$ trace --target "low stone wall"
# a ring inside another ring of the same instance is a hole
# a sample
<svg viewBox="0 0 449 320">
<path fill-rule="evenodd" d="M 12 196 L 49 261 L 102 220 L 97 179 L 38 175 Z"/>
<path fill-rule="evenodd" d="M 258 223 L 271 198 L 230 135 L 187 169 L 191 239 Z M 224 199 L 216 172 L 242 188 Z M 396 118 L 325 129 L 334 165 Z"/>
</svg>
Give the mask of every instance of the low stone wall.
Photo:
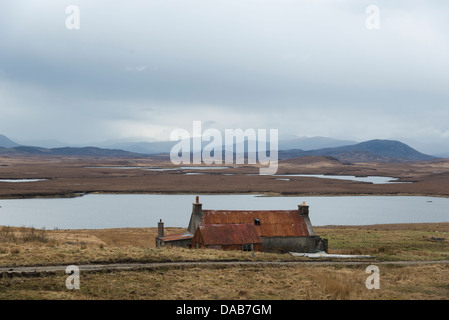
<svg viewBox="0 0 449 320">
<path fill-rule="evenodd" d="M 176 247 L 189 248 L 191 247 L 192 239 L 186 239 L 174 240 L 165 242 L 161 240 L 158 238 L 156 238 L 156 247 Z"/>
<path fill-rule="evenodd" d="M 262 250 L 266 252 L 301 252 L 312 253 L 318 251 L 327 251 L 327 239 L 322 239 L 317 236 L 311 236 L 309 237 L 262 237 Z"/>
</svg>

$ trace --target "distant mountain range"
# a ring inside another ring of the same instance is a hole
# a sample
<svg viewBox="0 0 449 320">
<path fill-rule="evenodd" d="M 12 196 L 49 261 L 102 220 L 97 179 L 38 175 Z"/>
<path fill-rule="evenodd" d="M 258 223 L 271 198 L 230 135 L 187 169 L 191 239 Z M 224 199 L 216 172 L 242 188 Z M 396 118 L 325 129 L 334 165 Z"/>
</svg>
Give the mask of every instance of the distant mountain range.
<svg viewBox="0 0 449 320">
<path fill-rule="evenodd" d="M 118 149 L 141 154 L 150 154 L 169 153 L 172 148 L 178 141 L 116 141 L 110 141 L 91 143 L 89 145 L 105 149 Z M 358 142 L 347 140 L 342 140 L 325 137 L 290 137 L 279 140 L 279 149 L 281 150 L 296 149 L 307 150 L 336 147 L 355 144 Z M 55 140 L 31 140 L 17 143 L 16 146 L 19 145 L 35 146 L 52 149 L 52 148 L 71 147 L 83 147 L 85 146 L 72 145 Z M 3 146 L 0 141 L 0 147 Z M 203 146 L 207 144 L 206 141 Z"/>
<path fill-rule="evenodd" d="M 127 151 L 116 149 L 106 149 L 95 147 L 87 147 L 75 148 L 71 147 L 55 148 L 48 149 L 39 147 L 27 146 L 14 146 L 16 147 L 8 148 L 0 147 L 0 155 L 49 155 L 82 156 L 97 156 L 120 157 L 141 157 L 141 154 L 134 153 Z"/>
<path fill-rule="evenodd" d="M 296 158 L 306 156 L 321 156 L 332 157 L 340 161 L 351 162 L 387 162 L 410 161 L 423 161 L 435 159 L 435 157 L 421 153 L 407 145 L 399 141 L 393 140 L 372 140 L 359 143 L 347 140 L 341 140 L 323 137 L 315 137 L 311 138 L 298 138 L 279 141 L 279 151 L 278 156 L 280 160 Z M 105 147 L 92 146 L 86 147 L 69 147 L 47 148 L 32 146 L 22 146 L 3 135 L 0 135 L 0 154 L 43 155 L 99 156 L 120 157 L 144 157 L 163 153 L 167 154 L 177 142 L 150 142 L 112 143 Z"/>
<path fill-rule="evenodd" d="M 337 159 L 341 161 L 356 162 L 387 162 L 410 161 L 425 161 L 435 159 L 435 157 L 421 153 L 401 142 L 393 140 L 371 140 L 365 142 L 344 146 L 332 148 L 325 148 L 314 150 L 305 151 L 296 149 L 279 151 L 279 159 L 284 159 L 295 158 L 305 156 L 329 156 Z"/>
<path fill-rule="evenodd" d="M 132 152 L 118 149 L 106 149 L 95 147 L 82 147 L 78 148 L 70 147 L 50 148 L 46 148 L 34 146 L 24 146 L 17 143 L 5 136 L 0 134 L 0 155 L 10 154 L 29 155 L 64 155 L 87 156 L 104 156 L 129 157 L 142 156 Z"/>
</svg>

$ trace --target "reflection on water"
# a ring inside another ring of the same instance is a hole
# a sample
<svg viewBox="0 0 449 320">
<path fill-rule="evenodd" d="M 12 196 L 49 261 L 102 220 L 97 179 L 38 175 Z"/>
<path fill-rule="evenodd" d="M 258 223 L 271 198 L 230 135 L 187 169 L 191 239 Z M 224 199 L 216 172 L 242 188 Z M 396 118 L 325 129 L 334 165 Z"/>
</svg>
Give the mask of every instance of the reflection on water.
<svg viewBox="0 0 449 320">
<path fill-rule="evenodd" d="M 47 179 L 0 179 L 0 182 L 17 183 L 33 182 L 44 181 L 49 180 Z"/>
<path fill-rule="evenodd" d="M 33 226 L 37 228 L 87 229 L 129 227 L 157 227 L 157 221 L 162 218 L 167 227 L 187 227 L 195 195 L 103 195 L 94 194 L 76 198 L 32 199 L 22 199 L 0 200 L 0 225 L 7 226 Z M 252 195 L 200 195 L 200 201 L 203 205 L 203 209 L 256 210 L 279 210 L 297 209 L 298 205 L 304 201 L 310 206 L 310 218 L 313 225 L 356 225 L 390 223 L 449 222 L 449 198 L 443 198 L 400 196 L 367 196 L 313 197 L 268 197 Z"/>
<path fill-rule="evenodd" d="M 171 168 L 163 168 L 131 166 L 91 166 L 87 167 L 84 168 L 88 168 L 107 169 L 138 169 L 150 171 L 161 171 L 182 170 L 205 170 L 220 169 L 224 169 L 233 168 L 231 167 L 208 166 L 192 166 L 190 167 L 186 166 Z"/>
<path fill-rule="evenodd" d="M 362 176 L 336 175 L 324 175 L 302 174 L 289 174 L 287 175 L 278 175 L 276 176 L 289 177 L 311 177 L 329 179 L 351 180 L 352 181 L 366 182 L 376 184 L 400 183 L 412 183 L 410 182 L 402 182 L 396 181 L 399 179 L 397 178 L 392 177 L 374 176 Z"/>
</svg>

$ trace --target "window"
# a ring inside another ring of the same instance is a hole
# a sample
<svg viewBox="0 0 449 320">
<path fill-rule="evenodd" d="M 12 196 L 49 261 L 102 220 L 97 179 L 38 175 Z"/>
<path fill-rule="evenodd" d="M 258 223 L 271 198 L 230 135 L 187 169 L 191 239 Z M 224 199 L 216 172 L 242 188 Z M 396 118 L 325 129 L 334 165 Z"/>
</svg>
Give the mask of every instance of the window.
<svg viewBox="0 0 449 320">
<path fill-rule="evenodd" d="M 261 219 L 257 218 L 255 219 L 254 220 L 254 225 L 259 226 L 260 226 L 260 220 Z"/>
<path fill-rule="evenodd" d="M 253 251 L 253 244 L 243 244 L 242 247 L 242 251 Z"/>
</svg>

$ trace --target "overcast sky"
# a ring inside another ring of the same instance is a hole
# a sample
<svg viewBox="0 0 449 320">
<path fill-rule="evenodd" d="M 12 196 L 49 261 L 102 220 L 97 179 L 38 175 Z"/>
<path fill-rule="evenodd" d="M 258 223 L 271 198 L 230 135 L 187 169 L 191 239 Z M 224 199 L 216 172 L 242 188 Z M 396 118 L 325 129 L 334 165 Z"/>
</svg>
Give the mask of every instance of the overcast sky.
<svg viewBox="0 0 449 320">
<path fill-rule="evenodd" d="M 191 129 L 193 120 L 201 120 L 204 128 L 251 128 L 279 129 L 280 136 L 323 136 L 360 141 L 372 139 L 409 139 L 433 144 L 433 152 L 449 152 L 449 1 L 309 0 L 123 0 L 1 0 L 0 7 L 0 133 L 17 140 L 55 139 L 71 143 L 88 143 L 101 140 L 130 138 L 168 140 L 174 128 Z M 71 30 L 66 27 L 68 5 L 79 7 L 80 28 Z M 367 29 L 366 22 L 372 15 L 365 10 L 370 4 L 379 8 L 379 29 Z"/>
</svg>

